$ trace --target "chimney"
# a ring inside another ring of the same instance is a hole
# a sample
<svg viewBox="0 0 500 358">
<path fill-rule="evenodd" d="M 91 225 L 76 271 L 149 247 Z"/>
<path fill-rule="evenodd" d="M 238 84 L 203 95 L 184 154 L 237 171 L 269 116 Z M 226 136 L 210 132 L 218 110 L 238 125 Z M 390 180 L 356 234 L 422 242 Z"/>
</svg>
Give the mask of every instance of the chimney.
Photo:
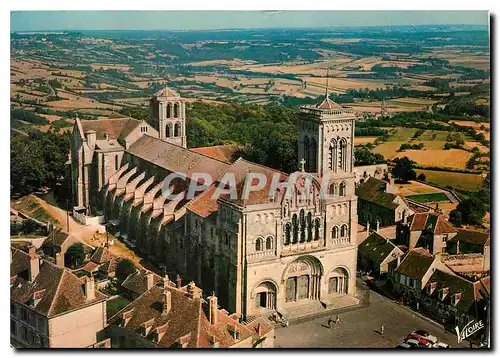
<svg viewBox="0 0 500 358">
<path fill-rule="evenodd" d="M 90 130 L 86 132 L 85 133 L 88 145 L 91 149 L 93 149 L 95 148 L 96 138 L 96 131 L 92 130 Z"/>
<path fill-rule="evenodd" d="M 84 294 L 87 300 L 91 300 L 95 298 L 95 291 L 94 280 L 93 276 L 89 277 L 86 277 L 84 281 Z"/>
<path fill-rule="evenodd" d="M 407 212 L 405 209 L 403 212 L 403 224 L 405 224 L 406 226 L 407 222 Z"/>
<path fill-rule="evenodd" d="M 376 231 L 378 234 L 380 226 L 380 222 L 377 218 L 376 227 Z"/>
<path fill-rule="evenodd" d="M 172 307 L 172 295 L 170 291 L 166 290 L 164 290 L 163 295 L 163 309 L 162 313 L 166 315 L 167 314 L 171 311 Z"/>
<path fill-rule="evenodd" d="M 208 298 L 209 302 L 209 320 L 211 325 L 216 325 L 217 323 L 217 306 L 218 306 L 217 302 L 217 298 L 214 293 Z"/>
<path fill-rule="evenodd" d="M 370 223 L 368 220 L 366 225 L 367 231 L 367 236 L 369 236 L 370 232 Z"/>
<path fill-rule="evenodd" d="M 397 259 L 397 266 L 399 266 L 401 262 L 401 256 L 398 256 Z"/>
<path fill-rule="evenodd" d="M 201 290 L 197 288 L 194 282 L 192 280 L 187 286 L 187 290 L 189 294 L 190 294 L 192 298 L 199 298 L 201 297 L 200 292 L 201 294 Z"/>
<path fill-rule="evenodd" d="M 182 280 L 180 276 L 178 275 L 177 274 L 177 278 L 176 280 L 177 284 L 177 288 L 181 288 L 182 286 Z"/>
<path fill-rule="evenodd" d="M 165 275 L 163 279 L 163 288 L 165 289 L 170 286 L 170 282 L 169 277 L 168 275 Z"/>
<path fill-rule="evenodd" d="M 149 290 L 153 287 L 154 283 L 154 276 L 152 272 L 150 271 L 149 270 L 146 274 L 147 286 L 147 290 Z"/>
<path fill-rule="evenodd" d="M 32 282 L 34 281 L 38 274 L 40 269 L 40 261 L 38 255 L 36 254 L 36 250 L 35 246 L 30 246 L 29 249 L 29 257 L 30 259 L 28 271 L 29 271 L 29 281 Z"/>
<path fill-rule="evenodd" d="M 55 255 L 55 264 L 58 266 L 65 267 L 64 262 L 64 254 L 61 252 L 57 252 Z"/>
</svg>

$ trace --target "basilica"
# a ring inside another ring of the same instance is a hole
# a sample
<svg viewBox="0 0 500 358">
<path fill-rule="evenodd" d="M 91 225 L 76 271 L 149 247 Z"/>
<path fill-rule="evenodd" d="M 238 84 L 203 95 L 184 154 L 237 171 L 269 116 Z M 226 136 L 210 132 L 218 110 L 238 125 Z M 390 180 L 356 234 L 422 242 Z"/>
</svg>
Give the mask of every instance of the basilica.
<svg viewBox="0 0 500 358">
<path fill-rule="evenodd" d="M 234 156 L 235 146 L 187 148 L 185 101 L 173 89 L 166 87 L 150 98 L 149 122 L 131 118 L 88 120 L 76 119 L 71 144 L 71 172 L 74 207 L 89 216 L 103 216 L 109 230 L 143 256 L 194 282 L 207 293 L 215 291 L 221 305 L 229 311 L 239 313 L 246 319 L 278 312 L 282 314 L 313 304 L 338 307 L 356 304 L 357 218 L 357 199 L 355 195 L 354 146 L 355 113 L 326 98 L 318 104 L 300 107 L 297 173 L 284 173 Z M 247 173 L 258 173 L 269 179 L 264 188 L 250 192 L 247 197 L 224 195 L 215 200 L 213 194 L 219 181 L 228 173 L 234 174 L 236 190 L 241 193 Z M 195 193 L 192 199 L 164 196 L 165 177 L 173 173 L 182 173 L 186 179 L 169 181 L 169 189 L 176 194 L 185 190 L 196 173 L 206 173 L 214 179 L 212 185 Z M 274 191 L 270 184 L 274 176 L 283 183 L 294 177 L 293 184 Z M 310 178 L 311 185 L 304 185 L 305 177 Z M 322 195 L 326 187 L 329 195 Z"/>
</svg>

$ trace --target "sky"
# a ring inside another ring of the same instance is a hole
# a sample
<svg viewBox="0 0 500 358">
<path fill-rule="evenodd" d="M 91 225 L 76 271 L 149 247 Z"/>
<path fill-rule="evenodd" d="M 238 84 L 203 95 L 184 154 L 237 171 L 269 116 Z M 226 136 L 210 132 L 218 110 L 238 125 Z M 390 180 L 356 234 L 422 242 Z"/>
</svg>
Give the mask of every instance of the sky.
<svg viewBox="0 0 500 358">
<path fill-rule="evenodd" d="M 457 24 L 488 25 L 488 11 L 482 11 L 12 11 L 11 16 L 11 31 L 70 30 L 204 30 L 215 29 L 260 28 L 313 27 L 346 26 L 410 25 L 443 24 Z"/>
</svg>

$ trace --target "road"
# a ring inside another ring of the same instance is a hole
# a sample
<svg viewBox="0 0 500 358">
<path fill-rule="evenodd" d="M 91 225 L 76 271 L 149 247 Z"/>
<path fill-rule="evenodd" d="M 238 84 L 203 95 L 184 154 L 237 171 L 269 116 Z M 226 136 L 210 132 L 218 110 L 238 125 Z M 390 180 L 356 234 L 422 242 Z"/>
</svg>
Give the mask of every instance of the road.
<svg viewBox="0 0 500 358">
<path fill-rule="evenodd" d="M 320 318 L 283 328 L 277 328 L 275 332 L 275 348 L 392 348 L 403 339 L 409 333 L 417 329 L 422 329 L 437 337 L 439 341 L 445 342 L 454 348 L 462 347 L 468 349 L 468 342 L 458 345 L 456 335 L 444 331 L 441 326 L 417 315 L 408 308 L 400 305 L 375 292 L 371 291 L 370 306 L 341 314 L 340 315 L 341 324 L 337 327 L 333 323 L 331 329 L 327 328 L 328 317 Z M 384 335 L 380 334 L 381 325 L 384 325 Z"/>
</svg>

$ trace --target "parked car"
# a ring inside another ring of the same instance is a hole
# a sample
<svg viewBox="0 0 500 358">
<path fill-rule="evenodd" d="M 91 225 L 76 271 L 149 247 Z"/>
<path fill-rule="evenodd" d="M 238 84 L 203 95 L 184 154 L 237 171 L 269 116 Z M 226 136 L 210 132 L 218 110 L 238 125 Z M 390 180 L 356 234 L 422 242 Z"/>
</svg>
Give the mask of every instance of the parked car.
<svg viewBox="0 0 500 358">
<path fill-rule="evenodd" d="M 429 348 L 426 345 L 420 344 L 418 340 L 410 338 L 408 339 L 406 339 L 405 343 L 407 343 L 412 348 Z"/>
<path fill-rule="evenodd" d="M 447 344 L 442 342 L 438 342 L 434 344 L 433 343 L 432 348 L 451 348 L 450 345 Z"/>
<path fill-rule="evenodd" d="M 419 344 L 421 344 L 426 346 L 430 346 L 433 344 L 426 339 L 419 335 L 414 333 L 410 333 L 407 337 L 409 339 L 413 339 L 419 342 Z"/>
<path fill-rule="evenodd" d="M 399 343 L 395 346 L 395 348 L 402 349 L 407 349 L 412 348 L 409 344 L 403 341 Z"/>
<path fill-rule="evenodd" d="M 413 331 L 412 334 L 415 334 L 420 336 L 424 338 L 432 344 L 436 344 L 438 341 L 437 337 L 429 334 L 427 331 L 423 330 L 415 330 L 417 331 Z"/>
</svg>

